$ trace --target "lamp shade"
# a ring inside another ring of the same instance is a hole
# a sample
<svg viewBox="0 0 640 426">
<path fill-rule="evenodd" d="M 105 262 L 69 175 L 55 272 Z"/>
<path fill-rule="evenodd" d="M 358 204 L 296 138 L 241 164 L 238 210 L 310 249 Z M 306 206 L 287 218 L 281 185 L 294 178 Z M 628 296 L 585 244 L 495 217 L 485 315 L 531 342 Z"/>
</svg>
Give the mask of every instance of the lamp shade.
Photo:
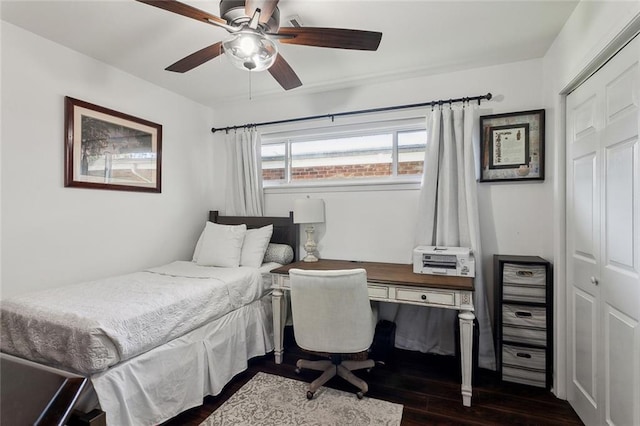
<svg viewBox="0 0 640 426">
<path fill-rule="evenodd" d="M 237 68 L 249 71 L 262 71 L 267 69 L 275 62 L 278 52 L 277 45 L 270 39 L 259 33 L 247 31 L 242 31 L 233 35 L 228 39 L 223 42 L 223 48 L 225 55 Z"/>
<path fill-rule="evenodd" d="M 294 223 L 302 224 L 311 223 L 321 223 L 325 221 L 324 202 L 322 199 L 303 198 L 305 199 L 298 199 L 294 201 L 294 206 L 293 210 L 294 216 Z"/>
</svg>

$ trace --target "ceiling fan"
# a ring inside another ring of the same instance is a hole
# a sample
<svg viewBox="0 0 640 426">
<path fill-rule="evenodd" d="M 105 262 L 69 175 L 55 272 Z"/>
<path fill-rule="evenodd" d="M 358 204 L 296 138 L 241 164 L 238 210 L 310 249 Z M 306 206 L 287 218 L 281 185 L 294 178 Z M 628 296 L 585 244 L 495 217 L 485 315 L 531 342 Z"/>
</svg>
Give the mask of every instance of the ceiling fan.
<svg viewBox="0 0 640 426">
<path fill-rule="evenodd" d="M 300 79 L 278 51 L 278 47 L 274 40 L 281 43 L 330 48 L 376 51 L 383 35 L 379 32 L 333 28 L 307 27 L 280 27 L 280 13 L 277 6 L 279 0 L 220 0 L 220 17 L 211 14 L 176 0 L 135 0 L 227 30 L 232 35 L 227 39 L 206 47 L 170 65 L 165 70 L 183 73 L 223 54 L 227 55 L 235 66 L 241 69 L 252 71 L 261 71 L 266 69 L 286 91 L 302 85 Z"/>
</svg>

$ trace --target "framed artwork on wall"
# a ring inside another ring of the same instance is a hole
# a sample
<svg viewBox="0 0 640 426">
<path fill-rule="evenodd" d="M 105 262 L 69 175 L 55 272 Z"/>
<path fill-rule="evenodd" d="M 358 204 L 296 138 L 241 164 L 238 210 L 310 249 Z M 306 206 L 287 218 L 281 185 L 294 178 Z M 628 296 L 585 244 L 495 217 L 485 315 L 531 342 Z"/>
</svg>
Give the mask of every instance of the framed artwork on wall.
<svg viewBox="0 0 640 426">
<path fill-rule="evenodd" d="M 65 187 L 77 187 L 114 190 L 152 192 L 161 193 L 161 161 L 162 125 L 69 97 L 65 97 Z"/>
<path fill-rule="evenodd" d="M 544 180 L 544 153 L 545 109 L 481 116 L 480 121 L 480 150 L 481 182 L 506 181 Z"/>
</svg>

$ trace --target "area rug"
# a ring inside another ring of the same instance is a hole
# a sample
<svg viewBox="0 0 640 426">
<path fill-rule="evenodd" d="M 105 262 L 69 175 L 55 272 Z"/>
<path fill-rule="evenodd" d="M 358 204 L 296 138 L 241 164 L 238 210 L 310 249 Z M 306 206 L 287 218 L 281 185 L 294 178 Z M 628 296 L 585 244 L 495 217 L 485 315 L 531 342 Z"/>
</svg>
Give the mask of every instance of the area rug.
<svg viewBox="0 0 640 426">
<path fill-rule="evenodd" d="M 326 426 L 363 425 L 400 425 L 403 409 L 402 405 L 366 397 L 360 400 L 354 394 L 323 387 L 319 388 L 312 400 L 306 398 L 307 383 L 265 373 L 259 372 L 199 426 L 237 425 L 258 426 L 321 425 Z"/>
</svg>

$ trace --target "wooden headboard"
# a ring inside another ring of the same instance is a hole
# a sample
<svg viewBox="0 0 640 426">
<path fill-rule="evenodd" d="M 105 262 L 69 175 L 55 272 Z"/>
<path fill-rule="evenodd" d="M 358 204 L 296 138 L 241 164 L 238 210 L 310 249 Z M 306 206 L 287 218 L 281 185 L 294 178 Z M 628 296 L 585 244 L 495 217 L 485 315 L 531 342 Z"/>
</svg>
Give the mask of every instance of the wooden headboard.
<svg viewBox="0 0 640 426">
<path fill-rule="evenodd" d="M 271 240 L 272 243 L 286 244 L 292 247 L 294 254 L 294 260 L 298 260 L 298 252 L 299 230 L 298 226 L 293 221 L 293 212 L 289 212 L 289 217 L 274 217 L 242 216 L 221 216 L 218 211 L 210 211 L 208 219 L 212 222 L 227 225 L 233 225 L 246 224 L 248 229 L 259 228 L 273 223 L 273 234 Z"/>
</svg>

